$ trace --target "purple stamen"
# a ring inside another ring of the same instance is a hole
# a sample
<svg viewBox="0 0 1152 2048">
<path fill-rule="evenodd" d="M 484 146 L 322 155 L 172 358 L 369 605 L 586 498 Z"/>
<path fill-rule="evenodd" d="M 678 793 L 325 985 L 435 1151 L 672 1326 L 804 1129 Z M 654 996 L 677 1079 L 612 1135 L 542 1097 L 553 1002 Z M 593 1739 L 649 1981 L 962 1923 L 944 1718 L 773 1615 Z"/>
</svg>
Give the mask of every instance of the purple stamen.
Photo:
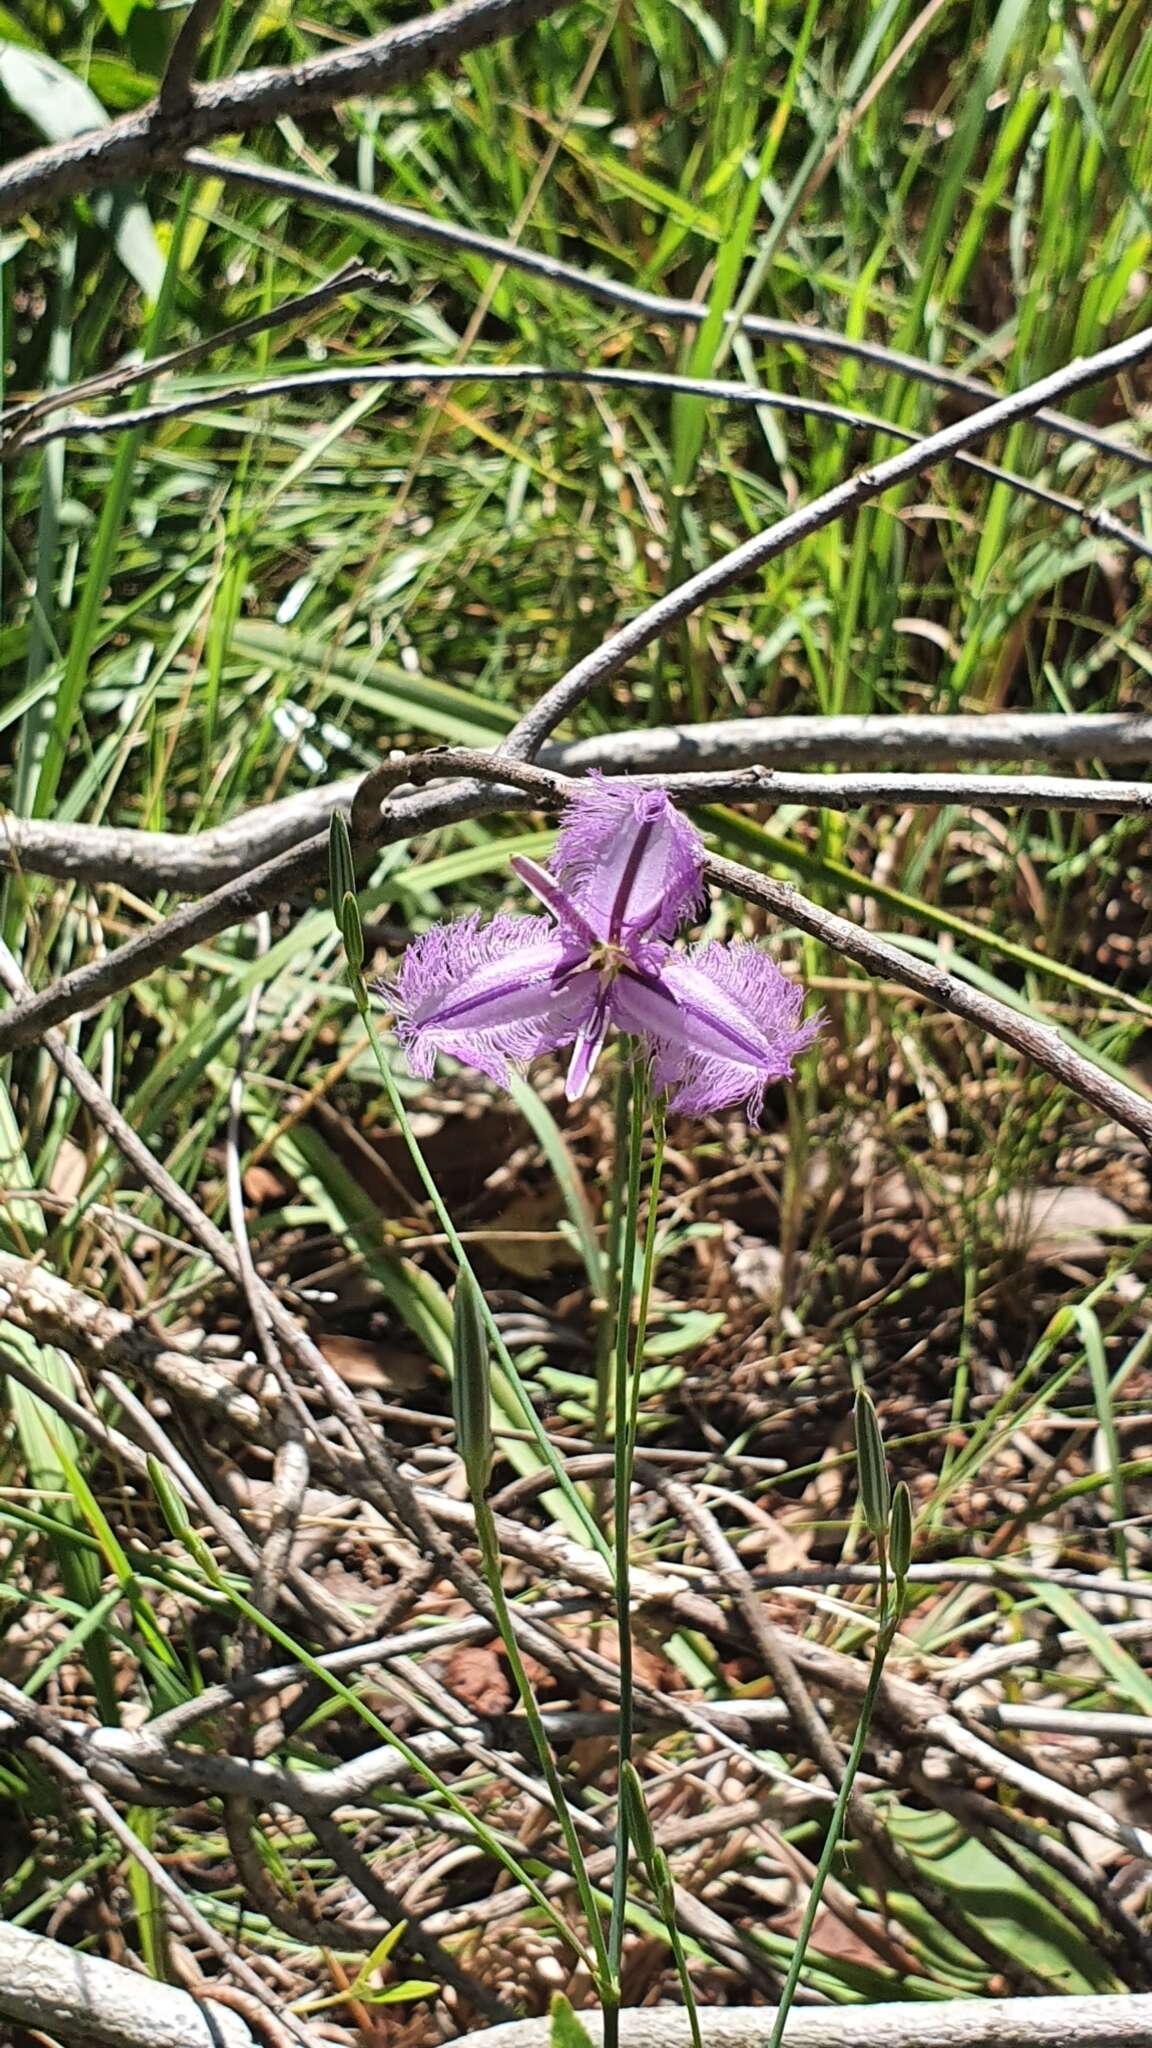
<svg viewBox="0 0 1152 2048">
<path fill-rule="evenodd" d="M 597 943 L 597 934 L 571 897 L 547 871 L 527 856 L 514 855 L 510 862 L 513 870 L 542 902 L 553 912 L 561 926 L 569 929 L 585 943 L 589 949 Z"/>
</svg>

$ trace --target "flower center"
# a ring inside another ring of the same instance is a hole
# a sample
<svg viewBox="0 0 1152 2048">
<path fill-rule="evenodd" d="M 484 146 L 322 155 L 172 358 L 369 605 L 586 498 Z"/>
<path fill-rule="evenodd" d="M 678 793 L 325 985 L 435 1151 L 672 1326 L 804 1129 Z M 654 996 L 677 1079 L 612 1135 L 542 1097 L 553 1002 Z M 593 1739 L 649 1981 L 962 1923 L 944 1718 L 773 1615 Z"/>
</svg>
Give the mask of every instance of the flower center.
<svg viewBox="0 0 1152 2048">
<path fill-rule="evenodd" d="M 602 989 L 608 988 L 622 972 L 631 965 L 630 955 L 626 947 L 617 941 L 608 939 L 598 943 L 590 950 L 585 965 L 598 973 Z"/>
</svg>

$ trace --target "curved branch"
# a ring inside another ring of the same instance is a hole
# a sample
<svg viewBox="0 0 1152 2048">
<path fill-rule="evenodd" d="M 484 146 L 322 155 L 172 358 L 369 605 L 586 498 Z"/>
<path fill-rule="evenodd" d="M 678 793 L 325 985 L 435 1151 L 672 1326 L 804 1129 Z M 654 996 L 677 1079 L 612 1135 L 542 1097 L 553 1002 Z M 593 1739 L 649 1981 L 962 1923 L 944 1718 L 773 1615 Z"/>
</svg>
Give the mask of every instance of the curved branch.
<svg viewBox="0 0 1152 2048">
<path fill-rule="evenodd" d="M 888 714 L 808 715 L 732 719 L 604 734 L 544 748 L 539 758 L 550 767 L 575 775 L 590 771 L 669 774 L 693 768 L 727 768 L 762 762 L 775 768 L 897 766 L 903 772 L 915 767 L 953 767 L 960 762 L 1018 762 L 1032 760 L 1063 764 L 1093 760 L 1108 764 L 1152 761 L 1152 715 L 1125 712 L 1077 714 L 1017 712 L 969 714 Z"/>
<path fill-rule="evenodd" d="M 1121 373 L 1152 355 L 1152 328 L 1145 328 L 1117 345 L 1073 362 L 881 462 L 858 472 L 768 527 L 665 594 L 580 661 L 535 703 L 501 744 L 500 752 L 519 758 L 531 758 L 551 732 L 599 686 L 617 674 L 633 656 L 705 604 L 804 539 L 898 485 L 915 478 L 995 430 L 1035 414 L 1051 399 L 1065 396 L 1103 378 Z"/>
<path fill-rule="evenodd" d="M 219 157 L 209 151 L 189 150 L 184 164 L 216 179 L 315 203 L 432 245 L 468 251 L 596 301 L 678 325 L 697 325 L 707 316 L 707 304 L 657 294 L 589 271 L 538 251 L 335 184 L 241 158 Z M 822 328 L 748 313 L 738 323 L 750 335 L 794 345 L 805 351 L 867 362 L 983 406 L 1002 394 L 980 379 L 883 345 Z M 1102 453 L 1144 469 L 1152 469 L 1152 453 L 1119 440 L 1083 422 L 1046 407 L 1033 415 L 1038 425 L 1064 439 L 1092 446 Z"/>
<path fill-rule="evenodd" d="M 708 878 L 810 935 L 874 975 L 899 982 L 1013 1048 L 1137 1136 L 1152 1150 L 1152 1099 L 1125 1085 L 1073 1049 L 1054 1026 L 1040 1023 L 939 968 L 922 962 L 904 949 L 811 902 L 791 886 L 714 855 L 705 863 Z"/>
<path fill-rule="evenodd" d="M 187 392 L 122 411 L 98 415 L 75 415 L 28 433 L 19 419 L 11 439 L 0 440 L 0 461 L 64 438 L 103 437 L 218 411 L 220 407 L 279 396 L 303 397 L 313 391 L 401 384 L 435 387 L 463 382 L 557 385 L 614 388 L 684 395 L 800 416 L 822 418 L 914 445 L 921 437 L 911 430 L 845 406 L 736 381 L 606 367 L 565 368 L 533 364 L 455 364 L 398 361 L 380 364 L 345 365 L 301 374 L 295 372 Z M 977 457 L 960 452 L 957 463 L 1080 521 L 1087 530 L 1152 560 L 1152 542 L 1108 511 Z"/>
<path fill-rule="evenodd" d="M 892 487 L 915 477 L 1000 427 L 1036 414 L 1048 401 L 1125 370 L 1152 355 L 1152 328 L 1146 328 L 1117 345 L 1071 364 L 843 482 L 760 533 L 669 592 L 575 665 L 521 718 L 497 751 L 506 762 L 531 760 L 558 723 L 648 644 L 745 575 L 783 552 L 794 540 L 805 538 Z M 254 871 L 240 884 L 228 884 L 192 909 L 183 908 L 152 931 L 128 942 L 109 958 L 64 977 L 53 989 L 20 1001 L 0 1019 L 0 1052 L 36 1037 L 46 1028 L 138 979 L 230 925 L 269 907 L 316 874 L 325 859 L 325 839 L 319 835 Z M 389 807 L 388 837 L 394 840 L 472 815 L 489 800 L 490 792 L 475 781 L 435 802 L 434 793 L 414 800 L 398 800 Z M 1145 1137 L 1145 1123 L 1132 1121 L 1132 1112 L 1120 1119 Z M 1142 1109 L 1141 1099 L 1125 1089 L 1122 1094 Z M 1056 1074 L 1050 1054 L 1039 1062 Z"/>
<path fill-rule="evenodd" d="M 1071 1047 L 1054 1027 L 1039 1022 L 801 896 L 794 887 L 715 855 L 705 862 L 705 876 L 813 936 L 873 974 L 901 983 L 1012 1047 L 1152 1148 L 1152 1100 L 1109 1074 Z M 0 1050 L 38 1038 L 49 1026 L 127 985 L 235 920 L 238 897 L 249 906 L 241 915 L 270 906 L 291 885 L 298 886 L 320 870 L 327 857 L 327 834 L 317 834 L 291 853 L 256 869 L 239 887 L 231 884 L 124 945 L 115 954 L 73 972 L 39 995 L 25 995 L 0 1018 Z M 403 763 L 386 762 L 363 782 L 353 805 L 353 827 L 367 843 L 388 844 L 487 808 L 509 809 L 567 797 L 573 780 L 511 755 L 433 751 Z M 394 788 L 399 774 L 441 776 L 454 759 L 459 769 L 489 778 L 394 797 L 372 818 L 368 807 L 382 788 Z"/>
<path fill-rule="evenodd" d="M 112 884 L 146 894 L 169 890 L 194 895 L 244 876 L 255 865 L 321 831 L 335 810 L 349 808 L 362 786 L 356 778 L 345 779 L 243 814 L 224 826 L 186 835 L 80 824 L 59 825 L 37 819 L 0 817 L 0 856 L 13 869 L 93 884 Z M 766 766 L 757 773 L 738 768 L 709 775 L 640 775 L 629 779 L 662 787 L 678 802 L 793 804 L 844 813 L 866 806 L 935 807 L 978 804 L 989 810 L 1032 808 L 1113 816 L 1152 813 L 1152 782 L 1021 776 L 878 774 L 868 775 L 792 774 Z M 486 809 L 555 808 L 560 797 L 489 790 Z M 615 740 L 611 770 L 628 772 L 624 734 Z M 750 721 L 749 726 L 772 725 L 774 721 Z"/>
<path fill-rule="evenodd" d="M 269 126 L 287 115 L 297 118 L 322 112 L 351 97 L 382 93 L 558 11 L 564 0 L 457 0 L 454 4 L 350 47 L 295 65 L 257 69 L 220 82 L 166 94 L 111 124 L 26 154 L 0 171 L 0 224 L 28 210 L 144 175 L 178 161 L 192 145 Z"/>
</svg>

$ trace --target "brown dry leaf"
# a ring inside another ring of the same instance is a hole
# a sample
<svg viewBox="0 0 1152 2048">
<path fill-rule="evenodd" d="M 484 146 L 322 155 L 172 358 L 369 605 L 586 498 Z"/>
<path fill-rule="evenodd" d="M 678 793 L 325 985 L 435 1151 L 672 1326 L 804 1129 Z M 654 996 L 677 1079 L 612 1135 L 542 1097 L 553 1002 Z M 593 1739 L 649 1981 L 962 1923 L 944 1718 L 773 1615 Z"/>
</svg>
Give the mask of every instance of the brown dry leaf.
<svg viewBox="0 0 1152 2048">
<path fill-rule="evenodd" d="M 421 1355 L 400 1351 L 392 1344 L 328 1332 L 319 1339 L 319 1350 L 349 1386 L 374 1389 L 396 1393 L 412 1393 L 428 1385 L 431 1369 L 429 1361 Z"/>
<path fill-rule="evenodd" d="M 844 1498 L 845 1472 L 839 1446 L 830 1441 L 821 1455 L 819 1470 L 814 1475 L 802 1497 L 806 1505 L 814 1501 L 822 1516 L 832 1518 L 840 1508 Z"/>
<path fill-rule="evenodd" d="M 478 1714 L 487 1716 L 507 1712 L 511 1705 L 511 1690 L 499 1657 L 491 1646 L 468 1645 L 455 1650 L 447 1659 L 444 1670 L 445 1684 L 458 1699 Z"/>
<path fill-rule="evenodd" d="M 254 1164 L 244 1173 L 242 1183 L 245 1196 L 252 1205 L 258 1207 L 266 1202 L 286 1200 L 290 1192 L 288 1184 L 274 1171 L 264 1164 Z"/>
<path fill-rule="evenodd" d="M 1037 1262 L 1050 1263 L 1098 1258 L 1108 1251 L 1107 1239 L 1132 1232 L 1133 1218 L 1116 1202 L 1089 1186 L 1045 1186 L 1008 1191 L 998 1206 L 1009 1240 Z"/>
<path fill-rule="evenodd" d="M 520 1193 L 487 1225 L 496 1235 L 483 1238 L 485 1251 L 503 1268 L 525 1278 L 544 1278 L 558 1266 L 572 1266 L 580 1263 L 579 1255 L 573 1246 L 554 1232 L 563 1210 L 562 1195 L 554 1187 Z M 523 1230 L 524 1237 L 515 1236 Z"/>
<path fill-rule="evenodd" d="M 821 1907 L 817 1913 L 809 1942 L 809 1948 L 825 1956 L 874 1967 L 886 1959 L 826 1907 Z M 797 1907 L 773 1922 L 773 1932 L 798 1934 L 803 1916 L 803 1908 Z"/>
<path fill-rule="evenodd" d="M 808 1528 L 793 1532 L 779 1516 L 762 1511 L 758 1518 L 757 1527 L 739 1538 L 737 1545 L 738 1554 L 744 1560 L 754 1557 L 761 1559 L 770 1570 L 786 1572 L 802 1568 L 810 1562 L 812 1531 Z"/>
<path fill-rule="evenodd" d="M 65 1137 L 58 1148 L 49 1178 L 49 1189 L 61 1200 L 68 1203 L 75 1202 L 83 1190 L 87 1176 L 88 1164 L 85 1152 L 71 1138 Z"/>
</svg>

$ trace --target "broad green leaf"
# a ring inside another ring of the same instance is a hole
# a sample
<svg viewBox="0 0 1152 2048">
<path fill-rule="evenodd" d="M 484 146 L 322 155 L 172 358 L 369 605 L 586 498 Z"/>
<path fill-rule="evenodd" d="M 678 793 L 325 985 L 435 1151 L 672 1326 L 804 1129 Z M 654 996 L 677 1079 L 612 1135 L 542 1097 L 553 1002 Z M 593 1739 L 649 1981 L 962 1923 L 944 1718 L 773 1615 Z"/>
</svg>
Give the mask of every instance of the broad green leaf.
<svg viewBox="0 0 1152 2048">
<path fill-rule="evenodd" d="M 463 745 L 492 746 L 495 735 L 503 735 L 514 725 L 514 712 L 488 699 L 353 649 L 339 649 L 320 638 L 293 632 L 267 621 L 237 621 L 229 640 L 233 651 L 280 671 L 307 678 L 311 685 L 322 678 L 330 692 L 382 714 L 406 730 Z"/>
<path fill-rule="evenodd" d="M 1119 1990 L 1104 1958 L 1047 1899 L 949 1816 L 896 1807 L 887 1818 L 895 1836 L 917 1860 L 922 1861 L 932 1880 L 950 1893 L 964 1914 L 1011 1955 L 1049 1981 L 1054 1990 L 1069 1994 Z M 904 1919 L 904 1900 L 889 1898 L 889 1907 Z"/>
<path fill-rule="evenodd" d="M 107 123 L 106 111 L 91 89 L 48 55 L 10 42 L 0 46 L 0 90 L 49 143 L 61 143 Z M 94 194 L 90 202 L 93 215 L 110 234 L 120 260 L 149 299 L 157 298 L 166 264 L 153 230 L 150 217 L 142 203 L 123 191 Z M 136 0 L 104 0 L 106 12 L 124 14 L 118 30 L 125 26 Z"/>
</svg>

